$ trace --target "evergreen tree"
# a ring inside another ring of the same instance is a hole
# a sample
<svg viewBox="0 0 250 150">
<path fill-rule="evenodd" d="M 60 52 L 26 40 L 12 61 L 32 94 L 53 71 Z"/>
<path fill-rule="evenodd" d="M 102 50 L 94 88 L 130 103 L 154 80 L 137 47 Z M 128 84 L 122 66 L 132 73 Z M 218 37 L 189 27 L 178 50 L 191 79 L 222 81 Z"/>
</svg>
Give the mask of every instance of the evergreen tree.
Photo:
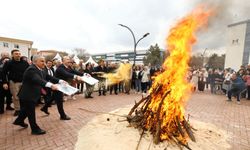
<svg viewBox="0 0 250 150">
<path fill-rule="evenodd" d="M 146 65 L 150 64 L 149 63 L 153 66 L 161 66 L 164 60 L 165 56 L 166 55 L 162 54 L 158 45 L 157 43 L 155 46 L 153 46 L 151 45 L 149 49 L 146 54 L 146 55 L 143 59 L 143 63 Z"/>
</svg>

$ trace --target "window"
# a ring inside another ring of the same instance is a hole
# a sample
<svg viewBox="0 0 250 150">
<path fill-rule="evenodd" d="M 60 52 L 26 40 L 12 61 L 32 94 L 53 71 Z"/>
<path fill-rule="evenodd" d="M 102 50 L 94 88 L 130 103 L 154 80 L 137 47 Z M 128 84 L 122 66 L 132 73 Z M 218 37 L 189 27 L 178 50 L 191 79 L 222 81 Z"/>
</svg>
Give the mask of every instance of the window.
<svg viewBox="0 0 250 150">
<path fill-rule="evenodd" d="M 14 44 L 14 48 L 17 48 L 18 50 L 19 46 L 18 44 Z"/>
<path fill-rule="evenodd" d="M 239 43 L 239 39 L 234 39 L 236 40 L 232 40 L 232 44 L 238 44 Z"/>
<path fill-rule="evenodd" d="M 4 42 L 3 45 L 5 47 L 10 47 L 7 45 L 9 44 Z"/>
</svg>

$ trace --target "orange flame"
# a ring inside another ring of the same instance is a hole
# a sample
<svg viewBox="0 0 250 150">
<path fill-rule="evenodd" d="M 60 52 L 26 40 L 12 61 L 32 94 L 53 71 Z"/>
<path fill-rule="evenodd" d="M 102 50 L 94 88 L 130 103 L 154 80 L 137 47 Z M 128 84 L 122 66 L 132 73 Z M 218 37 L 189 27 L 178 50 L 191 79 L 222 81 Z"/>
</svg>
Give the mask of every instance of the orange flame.
<svg viewBox="0 0 250 150">
<path fill-rule="evenodd" d="M 101 75 L 105 78 L 107 78 L 108 85 L 116 84 L 122 81 L 129 81 L 131 77 L 132 67 L 132 65 L 128 63 L 121 63 L 119 67 L 119 68 L 116 69 L 114 73 L 108 73 Z"/>
<path fill-rule="evenodd" d="M 160 74 L 156 76 L 153 84 L 150 90 L 150 93 L 152 97 L 152 100 L 148 107 L 155 114 L 162 100 L 163 100 L 160 116 L 161 124 L 161 132 L 160 139 L 163 140 L 171 138 L 167 133 L 176 133 L 172 131 L 176 129 L 176 124 L 175 120 L 177 115 L 180 119 L 180 123 L 184 118 L 184 104 L 190 96 L 191 92 L 191 84 L 187 81 L 186 76 L 189 68 L 188 63 L 190 59 L 190 54 L 192 49 L 192 45 L 196 42 L 196 38 L 194 34 L 200 28 L 207 24 L 208 18 L 211 14 L 211 11 L 204 10 L 204 7 L 199 7 L 182 19 L 171 29 L 169 34 L 167 38 L 167 49 L 170 53 L 170 55 L 165 61 L 163 65 L 164 71 Z M 149 129 L 155 123 L 156 117 L 151 115 L 147 119 L 146 128 Z M 179 135 L 178 137 L 180 141 L 186 142 L 185 138 Z M 170 92 L 164 99 L 164 96 L 169 90 Z M 155 92 L 160 86 L 162 90 Z"/>
</svg>

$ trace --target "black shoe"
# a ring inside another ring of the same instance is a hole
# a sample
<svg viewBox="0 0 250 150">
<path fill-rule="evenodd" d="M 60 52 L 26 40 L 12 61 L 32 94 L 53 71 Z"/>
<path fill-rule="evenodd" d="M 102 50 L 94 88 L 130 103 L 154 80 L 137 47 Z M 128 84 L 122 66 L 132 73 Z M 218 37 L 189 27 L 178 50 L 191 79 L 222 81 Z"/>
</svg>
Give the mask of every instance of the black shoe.
<svg viewBox="0 0 250 150">
<path fill-rule="evenodd" d="M 6 110 L 16 110 L 10 106 L 6 106 Z"/>
<path fill-rule="evenodd" d="M 106 96 L 106 93 L 103 93 L 104 96 Z"/>
<path fill-rule="evenodd" d="M 116 93 L 115 91 L 115 95 L 118 95 L 117 91 Z"/>
<path fill-rule="evenodd" d="M 18 116 L 20 111 L 15 111 L 13 115 L 16 116 Z"/>
<path fill-rule="evenodd" d="M 60 117 L 60 120 L 71 120 L 71 118 L 69 116 L 65 115 L 64 117 Z"/>
<path fill-rule="evenodd" d="M 90 98 L 94 98 L 91 96 L 87 97 Z"/>
<path fill-rule="evenodd" d="M 49 115 L 50 114 L 47 109 L 46 110 L 43 106 L 40 110 L 44 112 L 45 114 Z"/>
<path fill-rule="evenodd" d="M 35 135 L 39 135 L 46 134 L 46 131 L 45 131 L 41 129 L 38 129 L 31 132 L 31 134 Z"/>
<path fill-rule="evenodd" d="M 0 114 L 4 114 L 4 111 L 2 110 L 1 109 Z"/>
<path fill-rule="evenodd" d="M 14 121 L 13 123 L 14 125 L 18 125 L 24 128 L 27 128 L 28 126 L 29 125 L 23 122 L 18 122 Z"/>
</svg>

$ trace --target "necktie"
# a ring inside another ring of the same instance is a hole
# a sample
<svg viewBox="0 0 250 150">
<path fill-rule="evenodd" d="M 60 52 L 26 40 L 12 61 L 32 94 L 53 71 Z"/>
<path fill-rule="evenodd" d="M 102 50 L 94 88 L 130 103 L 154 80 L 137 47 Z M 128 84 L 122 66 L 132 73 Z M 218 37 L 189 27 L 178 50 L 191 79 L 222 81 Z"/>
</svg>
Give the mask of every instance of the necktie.
<svg viewBox="0 0 250 150">
<path fill-rule="evenodd" d="M 49 69 L 49 72 L 52 77 L 53 75 L 53 73 L 51 69 Z"/>
</svg>

